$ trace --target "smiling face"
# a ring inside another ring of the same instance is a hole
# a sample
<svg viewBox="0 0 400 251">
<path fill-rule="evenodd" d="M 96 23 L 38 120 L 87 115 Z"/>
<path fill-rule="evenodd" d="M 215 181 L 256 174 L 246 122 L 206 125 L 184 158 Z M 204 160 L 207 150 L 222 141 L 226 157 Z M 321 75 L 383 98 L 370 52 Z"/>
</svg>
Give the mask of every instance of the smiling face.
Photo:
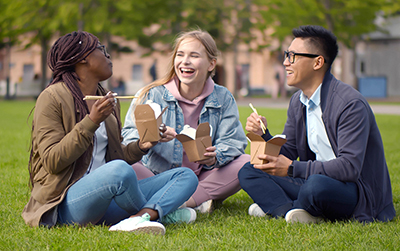
<svg viewBox="0 0 400 251">
<path fill-rule="evenodd" d="M 202 89 L 204 85 L 209 73 L 213 70 L 216 64 L 216 60 L 211 58 L 211 61 L 207 55 L 206 50 L 204 46 L 199 40 L 192 38 L 188 38 L 183 40 L 179 45 L 174 59 L 174 66 L 175 72 L 181 83 L 185 85 L 190 88 L 194 88 L 196 89 L 200 88 Z"/>
<path fill-rule="evenodd" d="M 302 89 L 303 91 L 314 85 L 318 85 L 323 81 L 318 79 L 317 82 L 315 78 L 316 74 L 315 62 L 319 58 L 311 58 L 297 55 L 293 64 L 290 63 L 288 57 L 284 60 L 283 64 L 286 70 L 287 83 L 289 86 L 293 86 Z M 287 51 L 291 51 L 297 53 L 306 53 L 315 54 L 315 51 L 310 51 L 307 47 L 307 40 L 299 38 L 295 38 L 292 42 Z"/>
</svg>

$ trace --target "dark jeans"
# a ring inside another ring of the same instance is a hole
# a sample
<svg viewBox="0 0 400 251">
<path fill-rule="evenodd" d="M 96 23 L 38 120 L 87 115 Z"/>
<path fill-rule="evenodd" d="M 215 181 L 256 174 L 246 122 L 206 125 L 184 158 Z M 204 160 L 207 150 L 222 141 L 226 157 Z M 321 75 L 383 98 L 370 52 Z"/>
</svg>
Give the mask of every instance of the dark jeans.
<svg viewBox="0 0 400 251">
<path fill-rule="evenodd" d="M 238 175 L 241 187 L 247 192 L 254 202 L 258 204 L 264 212 L 275 217 L 285 216 L 286 212 L 292 209 L 299 208 L 305 210 L 314 216 L 321 216 L 332 221 L 351 218 L 353 212 L 358 202 L 358 189 L 356 184 L 351 182 L 342 182 L 326 176 L 317 174 L 309 176 L 307 180 L 300 178 L 285 177 L 273 176 L 255 168 L 248 162 L 243 166 Z"/>
</svg>

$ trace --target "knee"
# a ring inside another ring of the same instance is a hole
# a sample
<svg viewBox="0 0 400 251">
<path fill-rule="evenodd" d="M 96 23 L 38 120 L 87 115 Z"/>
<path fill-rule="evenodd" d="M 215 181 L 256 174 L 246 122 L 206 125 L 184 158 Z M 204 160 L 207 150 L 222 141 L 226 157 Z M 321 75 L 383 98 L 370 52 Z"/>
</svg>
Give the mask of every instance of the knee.
<svg viewBox="0 0 400 251">
<path fill-rule="evenodd" d="M 308 197 L 318 198 L 323 197 L 324 197 L 327 192 L 329 189 L 329 187 L 327 187 L 327 179 L 331 179 L 325 175 L 315 174 L 310 176 L 309 177 L 306 182 L 302 185 L 300 192 L 302 194 Z"/>
<path fill-rule="evenodd" d="M 185 167 L 180 167 L 172 169 L 176 171 L 176 175 L 182 179 L 188 187 L 188 189 L 191 188 L 195 190 L 197 188 L 198 184 L 198 178 L 194 172 L 190 169 Z"/>
<path fill-rule="evenodd" d="M 250 155 L 246 154 L 242 154 L 232 161 L 234 163 L 239 166 L 239 169 L 245 164 L 251 160 Z"/>
<path fill-rule="evenodd" d="M 132 182 L 132 180 L 137 180 L 137 178 L 136 174 L 131 165 L 130 165 L 126 162 L 122 160 L 114 160 L 108 163 L 107 174 L 110 179 L 113 179 L 117 181 L 128 182 Z"/>
<path fill-rule="evenodd" d="M 243 180 L 247 179 L 253 171 L 254 168 L 252 164 L 249 163 L 251 162 L 246 162 L 248 163 L 245 163 L 241 169 L 240 169 L 238 173 L 238 177 L 240 181 Z"/>
<path fill-rule="evenodd" d="M 178 168 L 181 173 L 183 177 L 189 181 L 193 182 L 191 183 L 196 183 L 197 185 L 198 181 L 198 178 L 194 172 L 190 169 L 185 167 L 182 167 Z"/>
</svg>

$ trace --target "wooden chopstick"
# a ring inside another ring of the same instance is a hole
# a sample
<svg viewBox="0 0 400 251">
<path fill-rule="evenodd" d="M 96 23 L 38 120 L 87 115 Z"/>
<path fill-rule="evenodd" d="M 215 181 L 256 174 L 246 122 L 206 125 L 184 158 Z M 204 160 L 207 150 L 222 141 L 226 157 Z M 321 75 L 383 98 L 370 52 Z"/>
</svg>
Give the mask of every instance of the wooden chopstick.
<svg viewBox="0 0 400 251">
<path fill-rule="evenodd" d="M 261 126 L 261 128 L 264 134 L 265 134 L 265 133 L 267 129 L 262 120 L 260 120 Z M 258 115 L 259 115 L 257 111 L 252 104 L 253 103 L 249 103 L 249 105 L 255 114 L 256 113 Z"/>
<path fill-rule="evenodd" d="M 103 98 L 105 96 L 86 96 L 82 99 L 85 100 L 95 100 Z M 120 99 L 133 99 L 138 97 L 136 96 L 115 96 L 115 98 Z"/>
</svg>

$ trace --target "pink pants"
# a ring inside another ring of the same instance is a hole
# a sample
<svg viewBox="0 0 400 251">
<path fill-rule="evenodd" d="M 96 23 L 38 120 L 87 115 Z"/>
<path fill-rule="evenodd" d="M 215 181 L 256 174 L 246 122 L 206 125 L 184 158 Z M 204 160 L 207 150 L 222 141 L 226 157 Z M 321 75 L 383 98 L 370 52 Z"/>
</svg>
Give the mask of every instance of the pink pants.
<svg viewBox="0 0 400 251">
<path fill-rule="evenodd" d="M 219 168 L 215 168 L 211 170 L 203 169 L 200 172 L 198 176 L 199 182 L 197 189 L 192 196 L 197 205 L 199 205 L 204 202 L 211 199 L 219 200 L 223 200 L 236 193 L 241 189 L 238 178 L 238 171 L 242 168 L 244 164 L 250 161 L 250 155 L 244 154 L 235 159 L 231 162 L 224 166 Z M 139 180 L 153 176 L 155 175 L 140 162 L 133 164 L 132 166 L 136 173 L 138 180 Z"/>
</svg>

